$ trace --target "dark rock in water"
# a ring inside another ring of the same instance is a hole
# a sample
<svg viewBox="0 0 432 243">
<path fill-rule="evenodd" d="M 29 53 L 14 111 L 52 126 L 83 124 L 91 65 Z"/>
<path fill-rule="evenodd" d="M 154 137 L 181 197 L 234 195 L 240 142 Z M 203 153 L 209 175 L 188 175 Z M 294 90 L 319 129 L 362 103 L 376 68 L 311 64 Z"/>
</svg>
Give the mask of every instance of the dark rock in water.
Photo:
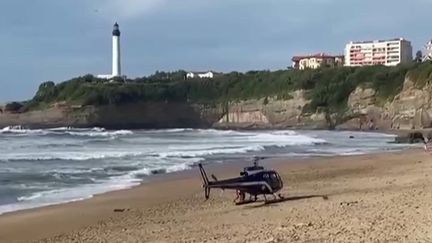
<svg viewBox="0 0 432 243">
<path fill-rule="evenodd" d="M 349 136 L 350 139 L 354 139 L 356 137 L 352 136 Z"/>
<path fill-rule="evenodd" d="M 152 175 L 165 174 L 166 173 L 166 169 L 154 169 L 156 170 L 152 170 L 151 173 Z"/>
<path fill-rule="evenodd" d="M 416 143 L 424 143 L 425 141 L 424 137 L 422 132 L 414 131 L 416 132 L 411 132 L 405 135 L 401 135 L 395 138 L 395 142 L 398 143 L 407 143 L 411 144 Z"/>
</svg>

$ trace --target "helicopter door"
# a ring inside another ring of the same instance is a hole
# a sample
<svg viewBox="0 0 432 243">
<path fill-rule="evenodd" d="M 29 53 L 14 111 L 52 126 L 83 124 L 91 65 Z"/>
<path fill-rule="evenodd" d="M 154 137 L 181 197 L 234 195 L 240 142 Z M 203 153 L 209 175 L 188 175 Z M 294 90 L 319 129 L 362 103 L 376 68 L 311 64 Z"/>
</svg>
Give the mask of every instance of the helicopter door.
<svg viewBox="0 0 432 243">
<path fill-rule="evenodd" d="M 270 177 L 270 173 L 264 173 L 262 176 L 263 180 L 272 188 L 273 187 L 271 181 Z M 263 192 L 269 193 L 271 191 L 268 191 L 267 187 L 263 186 L 262 187 Z"/>
</svg>

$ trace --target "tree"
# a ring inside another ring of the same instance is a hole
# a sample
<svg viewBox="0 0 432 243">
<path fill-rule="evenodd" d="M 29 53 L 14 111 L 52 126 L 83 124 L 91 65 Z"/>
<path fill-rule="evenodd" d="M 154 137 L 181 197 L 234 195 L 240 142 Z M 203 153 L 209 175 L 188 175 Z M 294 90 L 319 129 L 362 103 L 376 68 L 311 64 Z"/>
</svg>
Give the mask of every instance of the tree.
<svg viewBox="0 0 432 243">
<path fill-rule="evenodd" d="M 56 95 L 56 86 L 54 82 L 52 81 L 48 81 L 46 82 L 45 82 L 40 85 L 38 90 L 34 98 L 35 100 L 40 101 L 47 101 L 52 97 Z"/>
<path fill-rule="evenodd" d="M 416 55 L 414 61 L 419 63 L 422 62 L 423 56 L 421 49 L 420 51 L 419 49 L 416 53 Z"/>
<path fill-rule="evenodd" d="M 13 103 L 8 103 L 4 108 L 5 111 L 8 112 L 19 112 L 20 110 L 23 106 L 21 103 L 15 102 L 11 102 Z"/>
</svg>

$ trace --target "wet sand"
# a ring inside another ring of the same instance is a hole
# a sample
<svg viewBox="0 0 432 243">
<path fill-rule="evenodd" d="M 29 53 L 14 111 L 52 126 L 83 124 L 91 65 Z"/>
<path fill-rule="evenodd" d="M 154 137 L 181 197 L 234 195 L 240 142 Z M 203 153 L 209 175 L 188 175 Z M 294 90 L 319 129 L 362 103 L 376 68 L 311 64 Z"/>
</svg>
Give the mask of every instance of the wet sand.
<svg viewBox="0 0 432 243">
<path fill-rule="evenodd" d="M 277 203 L 265 205 L 261 202 L 239 206 L 233 205 L 234 193 L 229 191 L 212 191 L 210 200 L 204 201 L 199 175 L 197 170 L 165 176 L 131 189 L 99 195 L 89 200 L 2 215 L 0 219 L 0 243 L 27 242 L 432 242 L 432 155 L 418 149 L 401 152 L 346 157 L 316 158 L 301 160 L 272 162 L 268 166 L 278 169 L 284 180 L 285 187 L 283 193 L 287 199 Z M 220 179 L 237 174 L 241 167 L 240 163 L 224 166 L 212 166 L 207 173 L 215 173 Z M 117 209 L 122 212 L 113 212 Z"/>
</svg>

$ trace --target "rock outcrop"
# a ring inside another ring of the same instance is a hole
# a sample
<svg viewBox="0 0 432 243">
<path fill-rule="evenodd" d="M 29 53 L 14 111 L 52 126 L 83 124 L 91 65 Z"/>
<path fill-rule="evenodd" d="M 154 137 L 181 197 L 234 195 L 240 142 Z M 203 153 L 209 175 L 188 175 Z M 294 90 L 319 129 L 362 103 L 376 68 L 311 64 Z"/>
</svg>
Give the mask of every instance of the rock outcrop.
<svg viewBox="0 0 432 243">
<path fill-rule="evenodd" d="M 370 88 L 357 87 L 355 91 L 350 96 L 348 100 L 348 107 L 350 112 L 360 114 L 360 116 L 346 123 L 341 125 L 341 127 L 354 128 L 354 127 L 363 128 L 367 127 L 372 124 L 373 128 L 384 129 L 417 129 L 430 128 L 432 125 L 432 88 L 429 84 L 421 88 L 415 86 L 415 84 L 408 75 L 404 82 L 401 92 L 395 96 L 393 100 L 385 102 L 382 106 L 377 100 L 376 91 Z"/>
<path fill-rule="evenodd" d="M 78 107 L 60 107 L 54 106 L 44 110 L 33 111 L 22 113 L 0 113 L 0 128 L 13 125 L 20 125 L 29 128 L 38 128 L 61 127 L 67 126 L 74 127 L 94 127 L 98 126 L 102 127 L 115 129 L 128 128 L 170 128 L 185 127 L 206 128 L 211 127 L 213 123 L 220 119 L 223 114 L 221 108 L 216 106 L 194 105 L 189 104 L 175 103 L 148 102 L 115 106 L 102 106 L 96 107 L 92 106 Z"/>
<path fill-rule="evenodd" d="M 393 102 L 387 104 L 383 107 L 388 111 L 389 115 L 392 119 L 393 127 L 404 129 L 427 128 L 431 127 L 432 106 L 431 99 L 432 86 L 428 85 L 421 88 L 415 86 L 414 82 L 408 77 L 407 77 L 404 83 L 402 91 L 394 98 Z"/>
<path fill-rule="evenodd" d="M 369 113 L 371 108 L 375 107 L 376 99 L 376 91 L 371 88 L 367 88 L 357 87 L 350 95 L 348 99 L 348 104 L 347 102 L 348 107 L 352 112 L 365 114 Z"/>
<path fill-rule="evenodd" d="M 324 116 L 318 113 L 314 114 L 304 114 L 303 111 L 304 107 L 310 102 L 305 96 L 303 89 L 289 93 L 291 99 L 286 100 L 278 99 L 275 97 L 269 97 L 229 103 L 226 107 L 226 111 L 221 119 L 212 126 L 220 128 L 301 128 L 326 128 L 326 121 Z"/>
</svg>

